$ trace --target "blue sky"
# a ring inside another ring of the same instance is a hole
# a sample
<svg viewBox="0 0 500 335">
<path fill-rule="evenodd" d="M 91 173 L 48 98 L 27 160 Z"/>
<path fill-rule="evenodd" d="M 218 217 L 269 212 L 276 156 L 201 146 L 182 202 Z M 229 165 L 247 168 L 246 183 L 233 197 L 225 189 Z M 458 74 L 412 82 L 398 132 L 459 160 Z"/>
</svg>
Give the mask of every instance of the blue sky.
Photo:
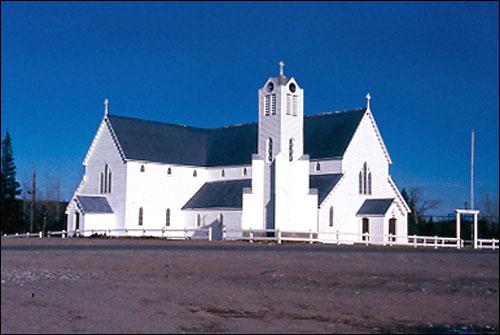
<svg viewBox="0 0 500 335">
<path fill-rule="evenodd" d="M 268 77 L 278 72 L 277 61 L 284 59 L 285 73 L 295 77 L 304 89 L 306 114 L 363 107 L 366 103 L 364 96 L 370 91 L 372 109 L 393 161 L 391 172 L 399 187 L 421 186 L 428 197 L 441 198 L 443 202 L 438 212 L 445 213 L 467 201 L 469 182 L 469 144 L 471 127 L 476 131 L 476 204 L 487 193 L 498 198 L 498 132 L 499 98 L 498 3 L 459 2 L 455 3 L 332 2 L 328 3 L 233 3 L 196 2 L 192 3 L 146 2 L 35 3 L 2 2 L 2 100 L 2 138 L 7 128 L 12 135 L 19 181 L 28 180 L 33 165 L 38 170 L 41 187 L 47 178 L 60 178 L 65 199 L 70 197 L 82 175 L 82 162 L 103 114 L 103 99 L 110 98 L 110 113 L 161 121 L 207 127 L 255 121 L 257 117 L 257 90 Z"/>
</svg>

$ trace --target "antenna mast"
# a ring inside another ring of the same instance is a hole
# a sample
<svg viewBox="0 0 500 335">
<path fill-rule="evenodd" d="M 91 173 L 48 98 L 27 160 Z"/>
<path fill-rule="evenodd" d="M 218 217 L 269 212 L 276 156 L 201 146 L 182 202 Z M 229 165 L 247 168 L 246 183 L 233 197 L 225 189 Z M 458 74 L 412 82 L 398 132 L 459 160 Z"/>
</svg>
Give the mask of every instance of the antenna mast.
<svg viewBox="0 0 500 335">
<path fill-rule="evenodd" d="M 470 175 L 471 173 L 470 184 L 470 208 L 474 210 L 474 131 L 472 128 L 471 137 L 471 168 Z"/>
</svg>

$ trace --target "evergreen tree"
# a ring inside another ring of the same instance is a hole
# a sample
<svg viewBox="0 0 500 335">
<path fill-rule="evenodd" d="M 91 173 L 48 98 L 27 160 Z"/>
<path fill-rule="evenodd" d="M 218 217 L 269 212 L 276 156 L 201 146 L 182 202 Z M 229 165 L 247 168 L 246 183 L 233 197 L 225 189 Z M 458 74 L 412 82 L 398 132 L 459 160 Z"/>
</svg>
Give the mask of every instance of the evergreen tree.
<svg viewBox="0 0 500 335">
<path fill-rule="evenodd" d="M 19 184 L 16 179 L 16 167 L 14 162 L 14 158 L 11 139 L 9 132 L 7 131 L 4 140 L 2 141 L 1 174 L 1 212 L 1 225 L 0 229 L 1 233 L 10 233 L 20 231 L 23 226 L 21 202 L 17 197 L 21 192 Z"/>
</svg>

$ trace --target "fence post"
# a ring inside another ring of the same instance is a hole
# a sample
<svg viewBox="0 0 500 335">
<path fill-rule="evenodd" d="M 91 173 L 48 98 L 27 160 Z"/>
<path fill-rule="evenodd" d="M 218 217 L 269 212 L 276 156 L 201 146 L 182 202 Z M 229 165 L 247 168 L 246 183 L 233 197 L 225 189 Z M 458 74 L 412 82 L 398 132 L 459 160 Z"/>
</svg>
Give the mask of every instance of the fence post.
<svg viewBox="0 0 500 335">
<path fill-rule="evenodd" d="M 277 232 L 277 240 L 278 244 L 281 244 L 281 232 L 279 228 L 278 228 L 276 232 Z"/>
<path fill-rule="evenodd" d="M 43 236 L 43 234 L 41 230 L 39 233 L 39 238 L 42 238 Z"/>
<path fill-rule="evenodd" d="M 187 239 L 187 229 L 185 226 L 184 231 L 184 239 Z"/>
<path fill-rule="evenodd" d="M 224 224 L 222 227 L 222 240 L 226 240 L 226 227 Z"/>
<path fill-rule="evenodd" d="M 309 243 L 312 244 L 313 242 L 313 234 L 311 229 L 309 229 Z"/>
<path fill-rule="evenodd" d="M 250 243 L 253 243 L 253 232 L 251 228 L 250 229 L 250 233 L 249 231 L 250 237 Z"/>
<path fill-rule="evenodd" d="M 413 242 L 414 248 L 417 248 L 416 237 L 415 233 L 413 236 Z"/>
<path fill-rule="evenodd" d="M 212 241 L 212 226 L 209 226 L 208 229 L 208 241 Z"/>
<path fill-rule="evenodd" d="M 337 229 L 336 234 L 336 242 L 338 246 L 339 244 L 339 232 Z"/>
<path fill-rule="evenodd" d="M 366 245 L 367 247 L 369 244 L 369 238 L 368 233 L 364 233 Z"/>
<path fill-rule="evenodd" d="M 437 249 L 438 247 L 438 237 L 436 236 L 434 236 L 434 248 Z"/>
<path fill-rule="evenodd" d="M 62 238 L 65 238 L 65 232 L 67 231 L 63 230 L 62 233 Z"/>
<path fill-rule="evenodd" d="M 393 245 L 392 242 L 392 238 L 393 234 L 391 233 L 389 233 L 389 245 L 392 246 Z"/>
</svg>

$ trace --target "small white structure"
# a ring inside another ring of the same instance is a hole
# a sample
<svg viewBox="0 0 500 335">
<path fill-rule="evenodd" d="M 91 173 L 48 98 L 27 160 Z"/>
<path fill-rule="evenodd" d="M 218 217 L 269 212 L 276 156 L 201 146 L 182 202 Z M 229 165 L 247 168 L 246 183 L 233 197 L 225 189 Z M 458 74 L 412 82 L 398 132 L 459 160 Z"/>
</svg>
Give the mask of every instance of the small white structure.
<svg viewBox="0 0 500 335">
<path fill-rule="evenodd" d="M 459 249 L 461 246 L 461 226 L 460 228 L 461 222 L 461 215 L 473 215 L 473 245 L 474 249 L 477 249 L 478 245 L 478 226 L 477 228 L 478 222 L 478 217 L 480 212 L 479 210 L 463 209 L 455 209 L 456 215 L 456 236 L 458 245 L 457 246 Z"/>
<path fill-rule="evenodd" d="M 280 76 L 268 78 L 258 92 L 258 122 L 211 129 L 205 129 L 143 120 L 109 114 L 106 98 L 104 116 L 83 163 L 85 170 L 82 180 L 67 208 L 68 220 L 68 231 L 96 229 L 190 229 L 200 227 L 212 227 L 212 233 L 221 236 L 223 226 L 228 234 L 238 234 L 244 229 L 277 229 L 290 232 L 312 232 L 327 235 L 337 231 L 350 234 L 352 242 L 360 241 L 359 233 L 397 235 L 403 242 L 407 233 L 407 215 L 410 210 L 388 172 L 392 162 L 370 108 L 370 94 L 365 108 L 304 116 L 304 91 L 295 79 L 284 75 L 284 64 L 280 62 Z"/>
</svg>

